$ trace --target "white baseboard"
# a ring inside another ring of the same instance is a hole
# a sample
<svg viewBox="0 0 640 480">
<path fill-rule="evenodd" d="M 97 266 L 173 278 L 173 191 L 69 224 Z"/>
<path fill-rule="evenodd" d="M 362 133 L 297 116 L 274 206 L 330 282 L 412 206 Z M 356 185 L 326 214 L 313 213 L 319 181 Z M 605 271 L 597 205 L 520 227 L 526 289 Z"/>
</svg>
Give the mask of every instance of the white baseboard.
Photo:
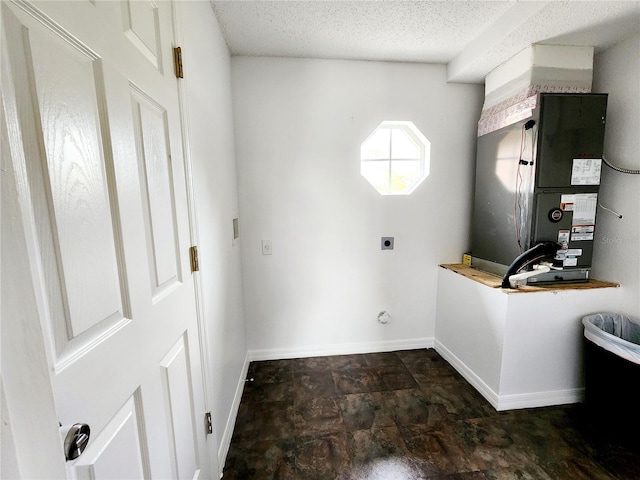
<svg viewBox="0 0 640 480">
<path fill-rule="evenodd" d="M 576 403 L 583 401 L 584 397 L 584 388 L 537 392 L 520 394 L 500 395 L 492 389 L 476 374 L 454 354 L 436 339 L 435 344 L 436 351 L 456 369 L 494 408 L 498 411 L 549 406 Z"/>
<path fill-rule="evenodd" d="M 440 342 L 436 339 L 435 344 L 435 350 L 459 372 L 497 411 L 499 404 L 499 395 L 491 388 L 489 386 L 452 352 Z"/>
<path fill-rule="evenodd" d="M 241 400 L 249 366 L 251 360 L 248 352 L 247 352 L 239 378 L 231 409 L 228 416 L 225 427 L 223 436 L 219 443 L 218 452 L 218 462 L 221 475 L 225 464 L 227 455 L 229 450 L 234 428 Z"/>
<path fill-rule="evenodd" d="M 434 344 L 434 337 L 423 337 L 425 338 L 359 343 L 323 345 L 289 348 L 249 350 L 248 354 L 250 361 L 256 361 L 313 357 L 322 356 L 356 354 L 386 352 L 400 350 L 408 350 L 424 348 L 433 348 Z"/>
<path fill-rule="evenodd" d="M 499 408 L 496 410 L 506 410 L 528 408 L 543 407 L 547 406 L 569 404 L 582 402 L 584 399 L 584 387 L 578 389 L 574 389 L 529 393 L 523 394 L 501 395 L 499 399 Z"/>
</svg>

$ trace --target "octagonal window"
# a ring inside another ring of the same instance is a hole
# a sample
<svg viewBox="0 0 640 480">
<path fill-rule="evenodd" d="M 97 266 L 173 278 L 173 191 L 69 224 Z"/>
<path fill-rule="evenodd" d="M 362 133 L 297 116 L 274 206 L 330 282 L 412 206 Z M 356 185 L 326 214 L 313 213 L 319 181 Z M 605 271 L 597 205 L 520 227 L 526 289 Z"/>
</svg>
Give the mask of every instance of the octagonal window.
<svg viewBox="0 0 640 480">
<path fill-rule="evenodd" d="M 361 175 L 382 195 L 409 195 L 429 175 L 429 166 L 430 143 L 411 121 L 384 121 L 373 131 L 361 145 Z"/>
</svg>

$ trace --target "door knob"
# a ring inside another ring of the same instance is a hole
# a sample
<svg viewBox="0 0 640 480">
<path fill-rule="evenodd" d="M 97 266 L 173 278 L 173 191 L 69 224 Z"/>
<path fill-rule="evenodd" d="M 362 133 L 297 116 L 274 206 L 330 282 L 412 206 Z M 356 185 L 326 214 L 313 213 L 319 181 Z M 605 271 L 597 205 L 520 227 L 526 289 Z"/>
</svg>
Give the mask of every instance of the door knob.
<svg viewBox="0 0 640 480">
<path fill-rule="evenodd" d="M 86 424 L 78 423 L 70 426 L 61 426 L 60 428 L 61 436 L 63 440 L 64 450 L 66 460 L 74 460 L 84 451 L 89 441 L 90 433 L 90 427 Z"/>
</svg>

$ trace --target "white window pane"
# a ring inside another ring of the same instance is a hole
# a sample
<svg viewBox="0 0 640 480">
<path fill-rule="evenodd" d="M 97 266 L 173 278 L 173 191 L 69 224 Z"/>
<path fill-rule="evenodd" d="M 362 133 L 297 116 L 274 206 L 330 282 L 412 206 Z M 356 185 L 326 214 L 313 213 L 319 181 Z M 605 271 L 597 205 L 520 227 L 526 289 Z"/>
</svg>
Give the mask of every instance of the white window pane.
<svg viewBox="0 0 640 480">
<path fill-rule="evenodd" d="M 391 186 L 392 191 L 400 193 L 411 190 L 418 181 L 422 179 L 421 167 L 419 161 L 396 161 L 392 163 Z"/>
<path fill-rule="evenodd" d="M 429 173 L 429 165 L 430 143 L 411 121 L 384 121 L 377 127 L 361 145 L 361 173 L 365 178 L 381 195 L 403 195 L 410 194 L 422 181 Z"/>
<path fill-rule="evenodd" d="M 390 130 L 387 128 L 379 128 L 361 144 L 361 159 L 388 159 L 390 154 Z"/>
<path fill-rule="evenodd" d="M 404 129 L 399 129 L 397 128 L 392 131 L 392 159 L 420 159 L 421 155 L 421 149 Z"/>
<path fill-rule="evenodd" d="M 389 161 L 363 161 L 361 164 L 361 173 L 364 178 L 381 193 L 385 194 L 389 192 Z"/>
</svg>

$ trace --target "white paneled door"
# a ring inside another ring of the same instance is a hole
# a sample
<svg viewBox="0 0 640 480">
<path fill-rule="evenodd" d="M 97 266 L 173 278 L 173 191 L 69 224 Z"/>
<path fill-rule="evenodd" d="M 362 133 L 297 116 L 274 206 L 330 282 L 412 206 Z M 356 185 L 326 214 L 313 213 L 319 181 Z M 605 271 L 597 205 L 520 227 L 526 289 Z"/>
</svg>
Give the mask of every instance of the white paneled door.
<svg viewBox="0 0 640 480">
<path fill-rule="evenodd" d="M 174 28 L 171 2 L 146 0 L 116 1 L 80 0 L 57 2 L 2 2 L 2 80 L 3 114 L 20 211 L 23 220 L 31 283 L 45 340 L 56 412 L 61 425 L 88 424 L 91 430 L 89 445 L 77 459 L 67 462 L 67 475 L 78 479 L 211 478 L 206 445 L 204 391 L 194 289 L 189 258 L 189 228 L 177 85 L 173 64 Z"/>
</svg>

